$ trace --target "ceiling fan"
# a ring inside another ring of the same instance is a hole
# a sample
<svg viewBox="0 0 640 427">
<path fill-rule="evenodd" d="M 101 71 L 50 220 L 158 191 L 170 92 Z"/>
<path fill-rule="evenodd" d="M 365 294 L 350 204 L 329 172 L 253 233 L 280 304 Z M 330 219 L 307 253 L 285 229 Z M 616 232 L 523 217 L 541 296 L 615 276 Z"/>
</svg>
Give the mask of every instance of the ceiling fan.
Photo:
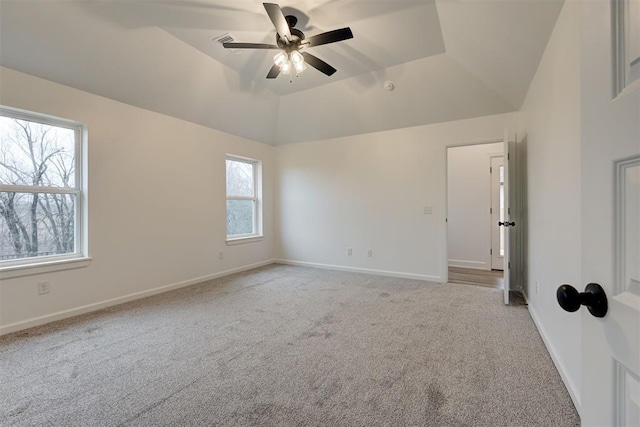
<svg viewBox="0 0 640 427">
<path fill-rule="evenodd" d="M 291 75 L 300 73 L 306 69 L 306 63 L 330 77 L 335 73 L 336 69 L 317 57 L 303 50 L 307 48 L 341 41 L 353 38 L 353 33 L 349 27 L 330 31 L 306 38 L 302 31 L 294 28 L 298 21 L 296 17 L 292 15 L 285 16 L 279 5 L 272 3 L 263 3 L 266 11 L 276 29 L 276 44 L 247 43 L 231 42 L 223 43 L 224 48 L 243 49 L 278 49 L 282 50 L 274 58 L 274 64 L 267 75 L 266 79 L 274 79 L 281 73 Z"/>
</svg>

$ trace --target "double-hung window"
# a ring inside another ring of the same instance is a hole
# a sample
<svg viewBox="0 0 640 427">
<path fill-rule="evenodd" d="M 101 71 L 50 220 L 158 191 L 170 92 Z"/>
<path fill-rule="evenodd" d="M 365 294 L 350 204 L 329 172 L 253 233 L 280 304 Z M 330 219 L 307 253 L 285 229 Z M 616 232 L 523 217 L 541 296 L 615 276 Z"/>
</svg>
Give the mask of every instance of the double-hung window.
<svg viewBox="0 0 640 427">
<path fill-rule="evenodd" d="M 256 160 L 233 156 L 227 156 L 226 161 L 226 211 L 227 241 L 239 241 L 259 237 L 262 233 L 260 195 L 260 183 L 261 163 Z"/>
<path fill-rule="evenodd" d="M 84 253 L 82 230 L 83 217 L 82 168 L 82 151 L 84 128 L 78 123 L 8 108 L 0 107 L 0 268 L 68 260 L 81 257 Z"/>
</svg>

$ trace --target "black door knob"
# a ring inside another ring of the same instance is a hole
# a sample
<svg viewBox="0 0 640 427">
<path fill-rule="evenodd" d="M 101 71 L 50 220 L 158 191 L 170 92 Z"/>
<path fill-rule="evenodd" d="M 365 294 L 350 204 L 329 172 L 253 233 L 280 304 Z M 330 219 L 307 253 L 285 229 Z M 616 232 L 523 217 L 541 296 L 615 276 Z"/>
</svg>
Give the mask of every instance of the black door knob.
<svg viewBox="0 0 640 427">
<path fill-rule="evenodd" d="M 556 294 L 559 305 L 566 311 L 571 312 L 577 311 L 581 305 L 585 305 L 593 316 L 601 318 L 605 316 L 608 310 L 608 304 L 606 295 L 604 290 L 599 284 L 593 283 L 589 283 L 586 287 L 585 292 L 579 293 L 575 288 L 568 284 L 564 284 L 558 288 Z"/>
<path fill-rule="evenodd" d="M 499 226 L 503 226 L 507 227 L 511 226 L 515 226 L 517 224 L 514 222 L 510 222 L 506 221 L 504 222 L 500 221 L 498 224 Z"/>
</svg>

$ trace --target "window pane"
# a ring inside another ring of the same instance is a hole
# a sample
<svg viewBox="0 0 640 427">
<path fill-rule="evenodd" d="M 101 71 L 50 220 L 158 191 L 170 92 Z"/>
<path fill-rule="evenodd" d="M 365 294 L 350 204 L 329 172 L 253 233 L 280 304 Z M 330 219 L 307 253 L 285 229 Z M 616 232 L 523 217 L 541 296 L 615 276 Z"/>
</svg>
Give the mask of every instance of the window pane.
<svg viewBox="0 0 640 427">
<path fill-rule="evenodd" d="M 75 188 L 75 130 L 6 117 L 0 116 L 0 184 L 11 185 L 66 187 Z"/>
<path fill-rule="evenodd" d="M 248 234 L 255 234 L 254 223 L 255 202 L 251 200 L 227 200 L 227 235 L 232 236 Z"/>
<path fill-rule="evenodd" d="M 226 166 L 227 196 L 239 196 L 254 197 L 254 187 L 253 164 L 249 163 L 231 160 L 227 159 Z"/>
<path fill-rule="evenodd" d="M 75 252 L 74 243 L 76 195 L 63 194 L 0 192 L 0 261 L 12 260 L 40 256 L 66 254 Z"/>
</svg>

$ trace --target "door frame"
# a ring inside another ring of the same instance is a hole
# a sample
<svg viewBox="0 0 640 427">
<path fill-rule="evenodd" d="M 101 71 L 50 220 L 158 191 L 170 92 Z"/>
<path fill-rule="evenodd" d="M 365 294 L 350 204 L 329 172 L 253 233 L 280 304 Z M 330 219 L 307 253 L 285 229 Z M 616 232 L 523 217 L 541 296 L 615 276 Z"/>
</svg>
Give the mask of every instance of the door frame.
<svg viewBox="0 0 640 427">
<path fill-rule="evenodd" d="M 493 208 L 494 208 L 496 204 L 494 199 L 496 190 L 495 185 L 496 182 L 494 173 L 497 173 L 493 169 L 494 159 L 500 159 L 501 166 L 504 167 L 504 156 L 503 153 L 493 154 L 489 155 L 489 160 L 491 171 L 491 198 L 491 222 L 490 224 L 491 240 L 490 246 L 491 250 L 491 270 L 498 270 L 494 268 L 494 259 L 501 258 L 502 270 L 504 273 L 504 255 L 496 254 L 493 251 L 497 249 L 499 252 L 500 246 L 500 231 L 502 231 L 498 225 L 494 215 L 499 216 L 499 212 L 494 212 Z M 498 237 L 498 248 L 494 247 L 494 239 L 496 231 L 493 227 L 497 227 Z M 498 198 L 501 191 L 497 188 Z M 497 205 L 497 209 L 499 209 L 499 199 Z M 499 176 L 497 182 L 499 187 Z M 506 250 L 506 246 L 502 249 Z"/>
<path fill-rule="evenodd" d="M 445 144 L 444 149 L 444 187 L 443 191 L 444 197 L 444 221 L 443 225 L 444 229 L 443 235 L 443 239 L 440 246 L 441 250 L 441 263 L 440 267 L 442 272 L 443 283 L 448 283 L 449 279 L 448 274 L 449 265 L 448 260 L 449 249 L 448 238 L 448 219 L 449 215 L 448 208 L 449 188 L 448 171 L 449 167 L 448 163 L 449 159 L 449 148 L 483 145 L 487 144 L 500 143 L 504 142 L 504 137 L 498 137 L 494 139 Z"/>
</svg>

